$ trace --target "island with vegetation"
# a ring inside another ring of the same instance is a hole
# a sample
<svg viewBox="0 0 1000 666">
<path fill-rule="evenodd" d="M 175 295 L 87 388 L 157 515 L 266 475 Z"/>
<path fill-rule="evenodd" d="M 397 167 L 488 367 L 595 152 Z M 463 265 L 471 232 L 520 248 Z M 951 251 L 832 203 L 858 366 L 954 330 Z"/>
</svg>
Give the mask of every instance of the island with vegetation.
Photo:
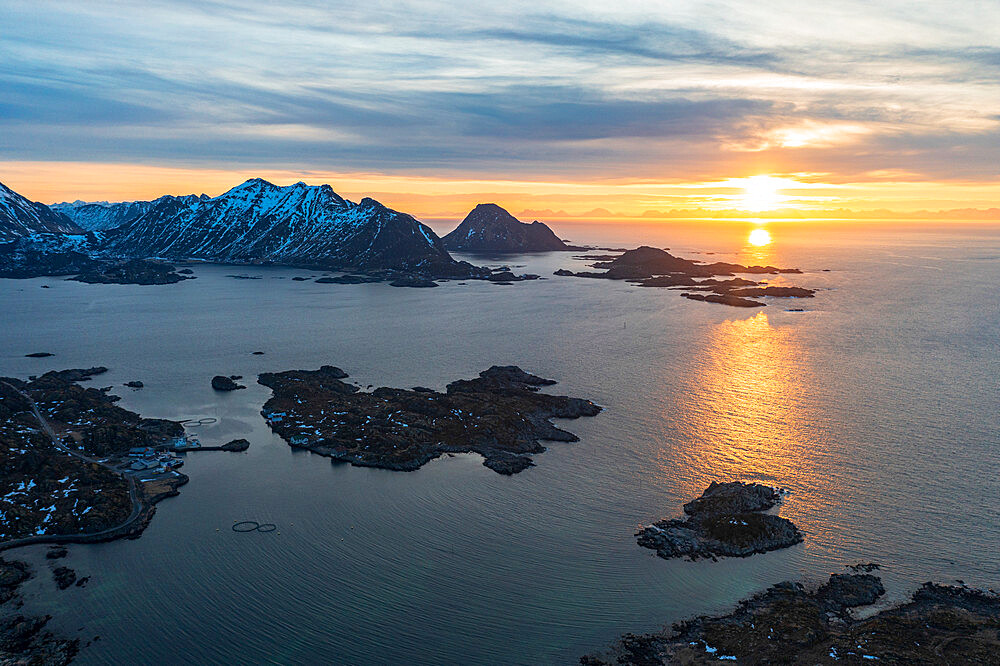
<svg viewBox="0 0 1000 666">
<path fill-rule="evenodd" d="M 493 366 L 474 379 L 451 382 L 443 393 L 422 387 L 407 389 L 381 387 L 369 392 L 342 381 L 349 376 L 339 368 L 327 365 L 313 371 L 298 370 L 261 374 L 257 381 L 274 392 L 261 411 L 273 431 L 294 447 L 303 448 L 354 465 L 413 471 L 435 458 L 447 453 L 478 453 L 484 457 L 484 465 L 501 474 L 515 474 L 534 464 L 531 455 L 545 451 L 539 440 L 571 442 L 579 438 L 553 425 L 550 419 L 595 416 L 602 408 L 587 400 L 541 393 L 538 388 L 557 383 L 531 374 L 515 366 Z"/>
</svg>

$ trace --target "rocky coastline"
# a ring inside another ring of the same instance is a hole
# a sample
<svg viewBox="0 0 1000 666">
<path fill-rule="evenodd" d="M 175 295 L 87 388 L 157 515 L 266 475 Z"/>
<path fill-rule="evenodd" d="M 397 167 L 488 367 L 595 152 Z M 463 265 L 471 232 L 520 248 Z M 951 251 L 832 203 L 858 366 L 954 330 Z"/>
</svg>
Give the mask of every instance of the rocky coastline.
<svg viewBox="0 0 1000 666">
<path fill-rule="evenodd" d="M 68 639 L 56 635 L 45 628 L 52 616 L 33 617 L 22 614 L 19 609 L 21 604 L 20 586 L 32 576 L 31 568 L 24 562 L 0 559 L 0 663 L 15 665 L 63 666 L 70 663 L 80 651 L 80 640 Z M 78 582 L 74 572 L 73 579 Z"/>
<path fill-rule="evenodd" d="M 49 372 L 28 381 L 10 377 L 0 378 L 0 550 L 36 543 L 91 542 L 138 536 L 153 517 L 158 500 L 177 494 L 177 488 L 187 482 L 187 477 L 175 470 L 180 463 L 170 452 L 178 441 L 184 441 L 184 428 L 179 422 L 146 418 L 117 406 L 118 397 L 108 394 L 109 388 L 87 388 L 80 384 L 107 371 L 104 367 Z"/>
<path fill-rule="evenodd" d="M 686 518 L 661 520 L 636 532 L 637 544 L 656 551 L 657 555 L 665 559 L 686 557 L 692 560 L 700 558 L 743 557 L 789 547 L 804 540 L 801 531 L 788 519 L 764 512 L 775 507 L 781 500 L 782 492 L 778 489 L 760 484 L 735 481 L 726 483 L 713 482 L 700 497 L 685 504 L 683 508 Z"/>
<path fill-rule="evenodd" d="M 261 411 L 272 430 L 294 447 L 302 448 L 354 465 L 405 471 L 412 471 L 446 453 L 478 453 L 484 457 L 484 465 L 501 474 L 512 475 L 534 465 L 531 455 L 546 451 L 539 441 L 578 441 L 576 436 L 551 424 L 551 418 L 574 418 L 597 415 L 602 409 L 588 400 L 540 393 L 539 388 L 556 382 L 532 375 L 515 366 L 493 366 L 474 379 L 451 382 L 444 393 L 422 388 L 412 390 L 382 387 L 369 392 L 342 381 L 349 376 L 342 369 L 326 365 L 315 371 L 293 371 L 260 374 L 258 382 L 274 392 Z"/>
<path fill-rule="evenodd" d="M 792 581 L 782 582 L 739 604 L 731 614 L 713 617 L 703 616 L 677 623 L 671 629 L 645 634 L 624 634 L 606 651 L 581 657 L 581 666 L 635 665 L 640 666 L 716 664 L 727 661 L 749 664 L 852 664 L 875 663 L 899 666 L 914 664 L 976 664 L 997 663 L 997 650 L 1000 645 L 1000 597 L 994 592 L 958 585 L 924 584 L 904 603 L 869 616 L 854 612 L 875 602 L 886 592 L 879 577 L 870 573 L 832 574 L 825 583 L 813 589 Z"/>
</svg>

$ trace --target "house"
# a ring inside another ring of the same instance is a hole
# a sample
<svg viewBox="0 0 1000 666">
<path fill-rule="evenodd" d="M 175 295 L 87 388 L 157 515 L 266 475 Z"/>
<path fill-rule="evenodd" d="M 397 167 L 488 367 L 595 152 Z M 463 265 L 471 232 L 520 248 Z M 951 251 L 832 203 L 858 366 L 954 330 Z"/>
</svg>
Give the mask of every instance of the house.
<svg viewBox="0 0 1000 666">
<path fill-rule="evenodd" d="M 142 458 L 132 462 L 130 466 L 131 469 L 137 471 L 142 471 L 156 468 L 160 466 L 159 460 Z"/>
<path fill-rule="evenodd" d="M 177 458 L 171 457 L 160 457 L 159 460 L 160 465 L 164 468 L 164 471 L 175 469 L 180 467 L 183 465 L 183 461 Z"/>
</svg>

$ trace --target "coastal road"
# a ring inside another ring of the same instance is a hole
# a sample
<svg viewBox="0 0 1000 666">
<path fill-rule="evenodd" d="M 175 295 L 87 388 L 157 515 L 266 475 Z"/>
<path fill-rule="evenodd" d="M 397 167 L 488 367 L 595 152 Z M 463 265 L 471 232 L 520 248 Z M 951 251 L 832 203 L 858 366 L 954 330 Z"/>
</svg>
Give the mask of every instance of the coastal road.
<svg viewBox="0 0 1000 666">
<path fill-rule="evenodd" d="M 122 472 L 111 465 L 72 450 L 64 445 L 58 437 L 55 431 L 44 417 L 35 402 L 29 395 L 7 382 L 2 382 L 23 397 L 29 404 L 35 417 L 56 448 L 70 455 L 89 463 L 98 465 L 112 471 L 126 480 L 129 486 L 129 495 L 132 502 L 132 510 L 128 518 L 122 523 L 114 527 L 96 532 L 76 535 L 41 535 L 8 541 L 0 543 L 0 550 L 4 550 L 34 543 L 51 542 L 57 539 L 71 540 L 77 538 L 84 537 L 89 539 L 101 537 L 126 528 L 138 519 L 142 513 L 144 506 L 140 496 L 138 485 L 134 477 Z"/>
</svg>

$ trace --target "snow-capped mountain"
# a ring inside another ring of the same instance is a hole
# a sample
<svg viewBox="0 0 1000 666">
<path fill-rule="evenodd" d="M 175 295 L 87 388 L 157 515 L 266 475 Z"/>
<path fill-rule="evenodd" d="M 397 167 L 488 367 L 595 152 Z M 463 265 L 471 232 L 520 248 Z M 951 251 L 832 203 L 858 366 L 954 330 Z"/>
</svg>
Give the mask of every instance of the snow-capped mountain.
<svg viewBox="0 0 1000 666">
<path fill-rule="evenodd" d="M 450 250 L 477 251 L 532 252 L 575 249 L 567 245 L 555 235 L 549 227 L 543 223 L 535 221 L 530 224 L 521 222 L 501 207 L 492 203 L 478 205 L 471 211 L 457 228 L 443 237 L 444 246 Z"/>
<path fill-rule="evenodd" d="M 51 210 L 46 205 L 29 200 L 0 183 L 0 242 L 8 242 L 31 234 L 48 233 L 80 234 L 84 232 L 67 217 Z"/>
<path fill-rule="evenodd" d="M 435 233 L 412 217 L 390 209 L 369 197 L 356 204 L 337 195 L 329 185 L 309 186 L 301 182 L 283 188 L 261 179 L 251 179 L 215 198 L 190 201 L 186 198 L 164 197 L 142 215 L 116 229 L 108 238 L 107 251 L 117 256 L 180 259 L 192 258 L 227 263 L 256 263 L 267 262 L 364 270 L 388 269 L 438 275 L 470 276 L 481 270 L 452 259 Z"/>
<path fill-rule="evenodd" d="M 84 230 L 89 231 L 100 231 L 113 229 L 133 220 L 146 213 L 165 199 L 174 197 L 162 197 L 152 201 L 138 201 L 114 203 L 102 202 L 87 202 L 79 201 L 58 203 L 50 206 L 52 210 L 63 214 Z M 194 194 L 179 198 L 186 201 L 207 200 L 207 195 L 198 196 Z"/>
</svg>

